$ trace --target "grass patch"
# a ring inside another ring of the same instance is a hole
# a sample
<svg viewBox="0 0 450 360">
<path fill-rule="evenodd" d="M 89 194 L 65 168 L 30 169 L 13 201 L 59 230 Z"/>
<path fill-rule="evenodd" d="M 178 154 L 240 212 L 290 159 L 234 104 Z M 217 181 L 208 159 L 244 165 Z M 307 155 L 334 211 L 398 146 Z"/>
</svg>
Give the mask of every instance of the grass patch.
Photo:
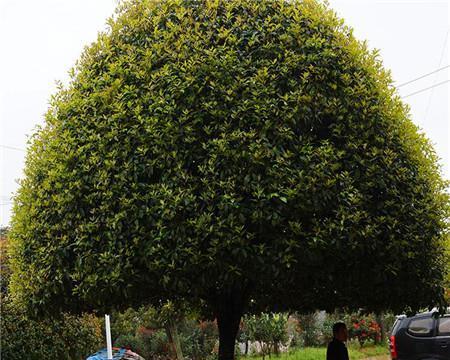
<svg viewBox="0 0 450 360">
<path fill-rule="evenodd" d="M 271 360 L 322 360 L 326 359 L 326 347 L 314 348 L 309 348 L 304 348 L 292 350 L 287 353 L 283 353 L 278 356 L 271 355 Z M 348 348 L 349 352 L 349 356 L 351 360 L 355 360 L 362 359 L 373 356 L 384 355 L 388 355 L 389 353 L 387 346 L 385 345 L 370 346 L 362 348 L 358 346 L 350 345 Z M 262 360 L 262 356 L 252 356 L 250 357 L 246 357 L 252 360 Z M 269 356 L 265 356 L 265 360 L 269 360 Z"/>
<path fill-rule="evenodd" d="M 387 345 L 378 345 L 372 347 L 354 349 L 356 348 L 349 348 L 349 356 L 353 359 L 362 359 L 373 356 L 385 355 L 389 355 L 389 351 Z"/>
</svg>

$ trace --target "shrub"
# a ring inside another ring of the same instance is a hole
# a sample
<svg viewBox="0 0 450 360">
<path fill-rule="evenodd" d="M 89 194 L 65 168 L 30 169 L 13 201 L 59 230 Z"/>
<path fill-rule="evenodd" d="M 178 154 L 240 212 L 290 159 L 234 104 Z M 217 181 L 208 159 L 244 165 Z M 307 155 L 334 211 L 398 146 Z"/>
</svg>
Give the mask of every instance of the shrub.
<svg viewBox="0 0 450 360">
<path fill-rule="evenodd" d="M 104 345 L 104 339 L 101 320 L 92 315 L 85 315 L 78 317 L 70 315 L 64 315 L 59 319 L 51 319 L 37 320 L 31 319 L 18 309 L 12 306 L 6 298 L 2 303 L 2 313 L 0 324 L 2 333 L 1 340 L 1 355 L 3 359 L 14 360 L 38 360 L 47 359 L 70 360 L 81 360 Z"/>
<path fill-rule="evenodd" d="M 396 317 L 397 316 L 392 313 L 386 313 L 383 318 L 384 324 L 385 330 L 386 328 L 386 333 L 389 334 L 392 329 L 394 322 L 395 324 Z"/>
<path fill-rule="evenodd" d="M 320 327 L 317 321 L 316 315 L 315 313 L 306 314 L 298 315 L 297 316 L 299 323 L 299 329 L 302 342 L 304 346 L 317 346 L 321 345 L 320 337 L 321 335 Z"/>
<path fill-rule="evenodd" d="M 127 334 L 128 335 L 119 335 L 115 341 L 113 346 L 128 348 L 142 356 L 148 360 L 152 354 L 149 341 L 143 336 Z"/>
<path fill-rule="evenodd" d="M 349 339 L 356 339 L 359 343 L 361 347 L 367 342 L 371 342 L 375 343 L 380 342 L 381 338 L 381 328 L 372 315 L 367 315 L 363 316 L 359 315 L 352 315 L 351 318 L 351 324 L 349 328 Z"/>
<path fill-rule="evenodd" d="M 289 344 L 288 342 L 289 348 L 293 348 L 300 347 L 304 346 L 304 342 L 302 337 L 301 334 L 301 330 L 299 320 L 294 316 L 290 316 L 288 317 L 287 326 L 287 334 L 289 342 Z"/>
<path fill-rule="evenodd" d="M 287 323 L 288 318 L 287 314 L 269 313 L 263 313 L 258 316 L 254 315 L 245 317 L 244 322 L 245 326 L 242 328 L 248 333 L 243 337 L 247 337 L 249 341 L 255 341 L 259 343 L 262 355 L 270 355 L 272 351 L 278 354 L 280 345 L 284 345 L 288 342 Z"/>
<path fill-rule="evenodd" d="M 127 335 L 136 335 L 137 331 L 141 328 L 156 328 L 160 327 L 160 326 L 155 319 L 156 317 L 156 310 L 152 307 L 145 307 L 143 306 L 136 310 L 129 308 L 122 312 L 114 312 L 111 316 L 111 330 L 113 339 Z"/>
<path fill-rule="evenodd" d="M 326 313 L 325 317 L 320 327 L 320 334 L 319 345 L 326 345 L 332 340 L 333 336 L 333 332 L 332 330 L 333 324 L 339 321 L 342 321 L 342 316 L 339 312 L 336 312 L 332 313 Z"/>
<path fill-rule="evenodd" d="M 191 319 L 192 320 L 185 320 L 179 328 L 180 330 L 181 345 L 185 356 L 193 360 L 205 359 L 214 356 L 214 349 L 218 340 L 218 334 L 217 323 L 210 321 L 199 321 Z"/>
</svg>

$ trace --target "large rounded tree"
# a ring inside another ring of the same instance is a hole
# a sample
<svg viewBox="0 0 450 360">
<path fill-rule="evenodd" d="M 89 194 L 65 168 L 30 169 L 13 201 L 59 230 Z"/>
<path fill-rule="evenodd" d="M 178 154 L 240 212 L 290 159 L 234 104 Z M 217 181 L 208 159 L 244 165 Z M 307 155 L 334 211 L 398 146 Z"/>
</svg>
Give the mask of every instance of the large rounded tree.
<svg viewBox="0 0 450 360">
<path fill-rule="evenodd" d="M 71 83 L 54 97 L 43 128 L 32 139 L 12 221 L 13 265 L 12 291 L 17 300 L 37 312 L 105 310 L 170 299 L 183 301 L 217 317 L 220 334 L 219 358 L 231 360 L 239 320 L 245 311 L 330 309 L 337 306 L 364 307 L 370 310 L 416 308 L 438 304 L 443 300 L 443 241 L 448 200 L 432 148 L 413 124 L 375 53 L 354 39 L 350 30 L 325 6 L 314 1 L 252 0 L 139 0 L 122 3 L 108 30 L 85 52 L 73 72 Z"/>
</svg>

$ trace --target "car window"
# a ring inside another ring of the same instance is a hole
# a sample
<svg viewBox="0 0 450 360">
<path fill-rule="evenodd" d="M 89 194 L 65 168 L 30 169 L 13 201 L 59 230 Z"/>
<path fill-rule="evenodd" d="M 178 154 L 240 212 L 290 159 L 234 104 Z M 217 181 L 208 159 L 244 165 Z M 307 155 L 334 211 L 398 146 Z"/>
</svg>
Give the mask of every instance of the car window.
<svg viewBox="0 0 450 360">
<path fill-rule="evenodd" d="M 403 319 L 404 318 L 397 318 L 395 321 L 391 331 L 391 334 L 396 334 L 396 333 L 398 330 Z"/>
<path fill-rule="evenodd" d="M 447 317 L 443 317 L 438 320 L 438 334 L 441 335 L 450 335 L 450 316 L 445 316 Z"/>
<path fill-rule="evenodd" d="M 412 319 L 408 327 L 408 331 L 411 335 L 418 336 L 431 336 L 433 331 L 434 321 L 434 319 L 430 318 L 419 318 L 417 319 Z"/>
</svg>

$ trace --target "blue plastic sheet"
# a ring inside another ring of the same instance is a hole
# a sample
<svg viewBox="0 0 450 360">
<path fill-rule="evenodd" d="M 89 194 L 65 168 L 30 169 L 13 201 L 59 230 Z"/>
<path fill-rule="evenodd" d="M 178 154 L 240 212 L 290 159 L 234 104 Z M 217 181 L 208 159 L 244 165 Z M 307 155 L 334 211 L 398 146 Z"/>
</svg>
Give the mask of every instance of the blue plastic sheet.
<svg viewBox="0 0 450 360">
<path fill-rule="evenodd" d="M 85 360 L 108 360 L 107 353 L 107 349 L 105 348 L 90 356 Z M 121 360 L 125 354 L 126 350 L 125 348 L 118 349 L 120 350 L 113 349 L 113 359 L 116 360 Z"/>
</svg>

